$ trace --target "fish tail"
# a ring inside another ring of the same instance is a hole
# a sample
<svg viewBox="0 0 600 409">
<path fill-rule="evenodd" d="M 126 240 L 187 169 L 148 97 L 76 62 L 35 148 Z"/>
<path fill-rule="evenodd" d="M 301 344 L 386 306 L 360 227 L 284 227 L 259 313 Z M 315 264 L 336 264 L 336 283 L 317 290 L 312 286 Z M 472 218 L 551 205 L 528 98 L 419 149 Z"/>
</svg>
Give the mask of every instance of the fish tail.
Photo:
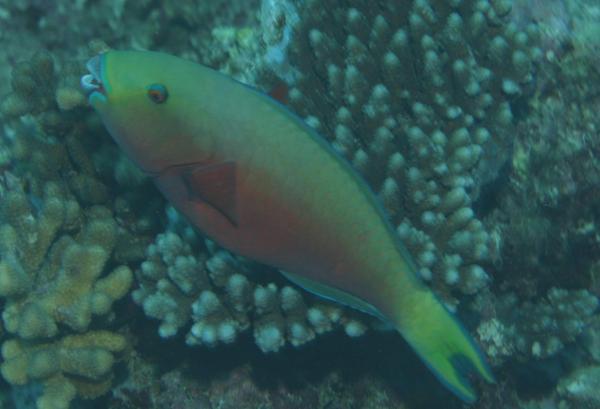
<svg viewBox="0 0 600 409">
<path fill-rule="evenodd" d="M 440 302 L 431 291 L 424 288 L 416 291 L 410 302 L 401 304 L 396 314 L 397 318 L 396 326 L 407 341 L 440 381 L 461 399 L 468 403 L 476 401 L 476 394 L 469 381 L 468 376 L 473 373 L 484 378 L 488 382 L 495 383 L 494 377 L 482 354 L 470 336 L 454 317 Z"/>
</svg>

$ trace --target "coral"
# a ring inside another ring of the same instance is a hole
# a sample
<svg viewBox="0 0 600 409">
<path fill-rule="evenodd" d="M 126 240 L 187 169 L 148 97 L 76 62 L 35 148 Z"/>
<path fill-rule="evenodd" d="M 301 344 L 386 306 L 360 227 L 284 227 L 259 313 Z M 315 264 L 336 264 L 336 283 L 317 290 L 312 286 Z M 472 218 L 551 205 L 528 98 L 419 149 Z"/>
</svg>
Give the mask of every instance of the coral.
<svg viewBox="0 0 600 409">
<path fill-rule="evenodd" d="M 485 222 L 503 236 L 502 258 L 506 264 L 499 263 L 495 279 L 505 291 L 514 291 L 519 298 L 530 298 L 551 287 L 594 289 L 596 256 L 600 250 L 600 241 L 597 227 L 600 223 L 598 219 L 600 170 L 598 161 L 600 121 L 597 114 L 600 109 L 598 86 L 600 82 L 600 71 L 585 49 L 574 48 L 564 52 L 559 61 L 547 60 L 539 74 L 540 91 L 536 94 L 526 115 L 516 128 L 514 151 L 510 170 L 503 184 L 498 186 L 493 196 L 496 205 Z"/>
<path fill-rule="evenodd" d="M 105 316 L 110 313 L 113 302 L 123 297 L 128 291 L 134 276 L 127 266 L 119 266 L 106 274 L 106 263 L 115 245 L 117 228 L 111 213 L 106 208 L 94 207 L 84 212 L 72 197 L 65 197 L 58 185 L 48 182 L 44 197 L 39 199 L 37 213 L 20 186 L 10 186 L 3 196 L 0 217 L 3 222 L 0 226 L 0 296 L 5 300 L 2 315 L 3 324 L 10 337 L 2 346 L 3 363 L 0 367 L 3 377 L 12 384 L 20 385 L 39 380 L 44 386 L 44 392 L 37 402 L 38 408 L 67 408 L 74 395 L 94 397 L 105 392 L 110 385 L 110 375 L 114 353 L 125 349 L 124 337 L 105 331 L 88 331 L 94 315 Z M 66 335 L 71 332 L 79 335 Z"/>
<path fill-rule="evenodd" d="M 580 26 L 573 26 L 572 15 L 568 9 L 568 3 L 577 3 L 563 0 L 514 0 L 512 5 L 513 21 L 520 27 L 524 27 L 532 21 L 536 22 L 540 36 L 540 45 L 546 54 L 546 58 L 555 58 L 561 54 L 565 45 L 572 37 L 573 30 Z"/>
<path fill-rule="evenodd" d="M 600 168 L 597 160 L 599 148 L 597 135 L 600 124 L 597 113 L 600 108 L 598 88 L 600 78 L 593 48 L 569 43 L 574 41 L 575 32 L 593 29 L 580 17 L 589 9 L 588 18 L 593 15 L 593 5 L 585 1 L 568 1 L 534 2 L 544 7 L 534 8 L 528 1 L 527 8 L 539 20 L 543 40 L 561 41 L 561 45 L 542 43 L 546 53 L 537 78 L 539 90 L 531 101 L 524 117 L 517 125 L 511 167 L 503 184 L 497 186 L 492 197 L 496 203 L 484 223 L 500 233 L 503 238 L 502 257 L 498 262 L 495 276 L 497 300 L 487 300 L 488 309 L 494 310 L 479 328 L 479 335 L 489 337 L 484 342 L 487 351 L 496 356 L 493 360 L 540 358 L 548 357 L 554 350 L 565 351 L 562 345 L 574 339 L 589 352 L 588 359 L 597 360 L 596 344 L 598 311 L 592 294 L 598 295 L 596 267 L 600 242 L 597 228 L 598 222 Z M 547 28 L 560 29 L 561 24 L 574 27 L 562 36 L 547 36 Z M 585 308 L 576 307 L 578 298 L 589 306 Z M 497 331 L 489 331 L 495 326 L 494 317 L 501 325 Z M 580 338 L 575 338 L 586 324 L 587 328 Z M 577 14 L 567 11 L 581 7 Z M 576 289 L 588 289 L 587 294 Z"/>
<path fill-rule="evenodd" d="M 0 38 L 5 46 L 0 56 L 0 95 L 6 94 L 10 68 L 15 62 L 28 58 L 31 50 L 50 50 L 63 61 L 89 57 L 88 43 L 101 38 L 114 48 L 163 50 L 217 67 L 248 82 L 254 82 L 254 66 L 260 45 L 260 31 L 255 31 L 257 16 L 258 0 L 239 0 L 235 1 L 217 0 L 206 2 L 173 2 L 155 3 L 147 0 L 139 1 L 99 1 L 95 2 L 59 0 L 50 2 L 36 0 L 0 1 L 0 19 L 3 27 Z M 72 92 L 65 92 L 59 86 L 58 98 L 60 106 L 65 109 L 85 101 Z"/>
<path fill-rule="evenodd" d="M 29 183 L 34 194 L 41 196 L 45 180 L 66 179 L 70 189 L 77 196 L 79 201 L 86 204 L 99 204 L 108 201 L 108 188 L 105 181 L 101 181 L 88 151 L 90 145 L 95 147 L 90 137 L 82 132 L 82 118 L 86 118 L 86 112 L 81 109 L 82 98 L 78 89 L 78 83 L 81 69 L 77 61 L 69 60 L 57 64 L 52 56 L 46 52 L 38 52 L 29 59 L 18 63 L 12 72 L 12 92 L 5 97 L 0 105 L 0 112 L 6 125 L 5 129 L 9 134 L 2 140 L 12 172 L 17 173 Z"/>
<path fill-rule="evenodd" d="M 28 60 L 20 62 L 12 71 L 11 82 L 12 92 L 1 102 L 0 111 L 5 117 L 10 118 L 18 117 L 30 113 L 40 116 L 40 121 L 46 126 L 55 130 L 60 130 L 69 127 L 66 123 L 71 117 L 57 114 L 59 110 L 67 111 L 84 106 L 85 100 L 77 88 L 80 69 L 76 61 L 66 61 L 58 74 L 53 57 L 47 52 L 38 52 Z"/>
<path fill-rule="evenodd" d="M 488 357 L 498 364 L 509 358 L 525 360 L 532 359 L 542 359 L 556 354 L 561 351 L 566 343 L 573 342 L 583 331 L 597 313 L 600 306 L 599 300 L 592 294 L 585 290 L 567 290 L 554 288 L 549 290 L 545 297 L 541 300 L 521 302 L 515 294 L 507 294 L 494 301 L 495 317 L 482 322 L 477 329 L 477 334 Z"/>
<path fill-rule="evenodd" d="M 114 247 L 116 239 L 116 225 L 108 209 L 94 208 L 85 216 L 79 214 L 78 205 L 72 200 L 64 200 L 57 194 L 58 186 L 49 185 L 43 201 L 40 217 L 34 216 L 23 192 L 12 191 L 5 196 L 1 215 L 12 223 L 0 226 L 2 238 L 2 259 L 0 263 L 0 295 L 7 300 L 2 314 L 5 329 L 23 339 L 49 338 L 57 335 L 59 325 L 65 325 L 77 332 L 85 330 L 89 325 L 94 314 L 103 315 L 110 311 L 112 303 L 126 294 L 133 278 L 130 270 L 124 266 L 117 267 L 109 274 L 101 278 L 106 263 Z M 66 224 L 84 216 L 88 221 L 78 234 L 78 240 L 67 235 L 57 236 L 58 231 Z"/>
<path fill-rule="evenodd" d="M 600 363 L 600 315 L 596 315 L 590 323 L 582 336 L 583 338 L 582 343 L 585 349 L 595 363 Z"/>
<path fill-rule="evenodd" d="M 511 104 L 526 92 L 532 78 L 532 65 L 539 56 L 534 28 L 519 32 L 505 17 L 510 9 L 503 1 L 416 1 L 384 2 L 373 8 L 370 3 L 358 1 L 351 3 L 309 1 L 298 4 L 299 22 L 294 28 L 294 36 L 287 49 L 287 63 L 302 75 L 290 84 L 289 98 L 292 108 L 331 142 L 365 177 L 381 198 L 401 238 L 415 256 L 423 277 L 452 306 L 458 302 L 453 291 L 472 294 L 489 285 L 490 279 L 484 266 L 496 257 L 499 238 L 485 228 L 473 210 L 473 204 L 484 184 L 494 179 L 510 153 L 511 135 L 515 122 Z M 272 3 L 264 1 L 262 14 L 268 14 L 263 9 Z"/>
<path fill-rule="evenodd" d="M 260 22 L 262 30 L 262 39 L 266 48 L 261 59 L 265 66 L 279 77 L 289 83 L 294 81 L 299 74 L 295 68 L 291 66 L 288 56 L 290 44 L 295 35 L 294 31 L 299 23 L 300 19 L 297 8 L 293 1 L 262 0 L 260 11 Z"/>
<path fill-rule="evenodd" d="M 598 51 L 600 50 L 598 19 L 600 18 L 600 7 L 595 0 L 513 0 L 513 10 L 516 15 L 514 20 L 520 25 L 524 25 L 533 20 L 537 24 L 541 39 L 540 44 L 548 60 L 553 60 L 561 58 L 566 54 L 573 51 L 584 56 L 586 61 L 598 67 L 600 60 Z"/>
<path fill-rule="evenodd" d="M 333 335 L 334 342 L 322 343 L 314 348 L 296 350 L 285 356 L 269 356 L 247 348 L 221 348 L 213 350 L 191 349 L 176 349 L 176 354 L 169 353 L 170 369 L 164 371 L 151 360 L 143 355 L 134 355 L 126 362 L 129 375 L 125 382 L 117 386 L 103 407 L 110 409 L 167 408 L 192 409 L 302 409 L 311 407 L 337 409 L 348 408 L 377 409 L 400 409 L 412 407 L 434 407 L 407 404 L 405 397 L 398 393 L 390 380 L 399 377 L 392 369 L 389 373 L 380 370 L 388 360 L 387 351 L 361 347 L 358 343 L 350 342 L 342 348 L 365 364 L 369 368 L 352 374 L 346 373 L 339 366 L 328 364 L 341 346 Z M 224 361 L 230 362 L 227 371 L 218 376 L 189 376 L 189 372 L 196 372 L 200 361 L 203 368 L 218 366 Z M 248 356 L 259 363 L 255 366 L 248 364 Z M 155 348 L 162 349 L 166 343 L 161 341 L 156 343 Z M 304 373 L 312 373 L 310 381 L 304 381 Z M 337 354 L 341 363 L 348 362 L 342 354 Z M 294 367 L 294 371 L 289 370 L 290 366 Z"/>
<path fill-rule="evenodd" d="M 89 331 L 84 334 L 67 336 L 56 341 L 31 343 L 14 339 L 5 342 L 2 346 L 2 356 L 4 361 L 0 369 L 3 377 L 13 385 L 23 385 L 34 381 L 41 382 L 44 387 L 43 393 L 37 400 L 37 409 L 68 409 L 71 401 L 77 395 L 88 398 L 93 398 L 105 393 L 111 387 L 112 369 L 116 355 L 124 350 L 127 344 L 124 336 L 106 331 Z"/>
<path fill-rule="evenodd" d="M 600 407 L 600 366 L 592 366 L 579 369 L 561 381 L 557 389 L 559 393 L 571 403 L 573 408 L 588 409 L 592 409 Z"/>
<path fill-rule="evenodd" d="M 217 249 L 210 254 L 202 246 L 189 244 L 195 242 L 199 244 L 197 239 L 183 240 L 187 236 L 194 234 L 184 222 L 179 227 L 158 235 L 155 242 L 147 248 L 147 258 L 136 273 L 141 286 L 133 292 L 134 300 L 142 306 L 146 315 L 160 320 L 159 335 L 165 338 L 173 336 L 184 327 L 189 328 L 186 338 L 186 344 L 213 346 L 219 343 L 233 343 L 241 332 L 252 329 L 256 343 L 263 352 L 276 352 L 287 343 L 295 346 L 300 346 L 322 334 L 341 327 L 351 336 L 360 336 L 366 331 L 366 325 L 351 312 L 343 312 L 342 308 L 312 297 L 306 297 L 293 287 L 264 281 L 227 252 Z"/>
</svg>

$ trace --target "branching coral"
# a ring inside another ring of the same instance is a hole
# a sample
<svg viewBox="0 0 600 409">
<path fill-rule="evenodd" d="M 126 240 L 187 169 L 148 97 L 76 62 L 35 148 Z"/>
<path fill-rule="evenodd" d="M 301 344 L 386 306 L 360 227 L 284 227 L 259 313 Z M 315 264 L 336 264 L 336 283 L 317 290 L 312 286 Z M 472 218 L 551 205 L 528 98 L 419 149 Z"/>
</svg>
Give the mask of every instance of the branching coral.
<svg viewBox="0 0 600 409">
<path fill-rule="evenodd" d="M 600 395 L 597 393 L 600 388 L 600 366 L 595 366 L 581 368 L 561 381 L 557 389 L 560 395 L 567 399 L 572 404 L 571 408 L 592 409 L 600 407 Z"/>
<path fill-rule="evenodd" d="M 577 336 L 581 334 L 584 329 L 598 311 L 600 304 L 597 298 L 586 290 L 567 290 L 554 288 L 549 290 L 544 298 L 535 302 L 522 302 L 514 295 L 505 295 L 494 302 L 496 316 L 481 323 L 477 330 L 477 334 L 489 357 L 497 364 L 501 363 L 508 358 L 526 360 L 531 358 L 538 359 L 546 358 L 554 355 L 561 351 L 566 343 L 573 342 Z"/>
<path fill-rule="evenodd" d="M 2 316 L 4 327 L 12 337 L 2 345 L 4 362 L 0 367 L 5 380 L 21 385 L 33 380 L 42 382 L 46 389 L 38 401 L 38 408 L 66 408 L 76 393 L 92 397 L 102 393 L 110 386 L 110 375 L 114 353 L 122 351 L 127 343 L 122 336 L 105 331 L 96 332 L 88 330 L 94 315 L 105 316 L 110 312 L 113 302 L 123 297 L 130 287 L 133 277 L 128 267 L 119 265 L 106 275 L 106 263 L 115 245 L 117 226 L 107 208 L 96 207 L 83 211 L 74 199 L 64 195 L 58 185 L 49 182 L 44 197 L 39 199 L 39 209 L 33 208 L 20 186 L 11 186 L 3 196 L 0 218 L 3 222 L 0 226 L 0 294 L 5 300 Z M 69 333 L 82 334 L 64 336 Z"/>
<path fill-rule="evenodd" d="M 5 342 L 2 347 L 2 354 L 4 361 L 0 369 L 3 377 L 13 385 L 21 385 L 40 380 L 44 386 L 44 393 L 37 401 L 37 408 L 42 409 L 61 409 L 68 408 L 70 401 L 78 395 L 89 398 L 94 398 L 106 392 L 111 386 L 112 370 L 115 360 L 115 355 L 123 352 L 127 344 L 126 339 L 121 335 L 106 331 L 89 331 L 84 334 L 67 336 L 53 342 L 40 342 L 34 343 L 13 339 Z"/>
<path fill-rule="evenodd" d="M 0 19 L 3 28 L 0 38 L 4 46 L 0 58 L 0 96 L 8 91 L 9 68 L 13 62 L 28 58 L 32 50 L 50 50 L 63 61 L 88 56 L 87 43 L 100 38 L 112 46 L 127 49 L 150 49 L 167 51 L 220 68 L 231 74 L 252 82 L 254 78 L 252 71 L 260 46 L 259 31 L 254 31 L 259 0 L 214 0 L 206 2 L 172 2 L 154 3 L 148 0 L 136 1 L 100 1 L 96 2 L 60 0 L 50 2 L 35 0 L 0 1 Z M 85 100 L 81 95 L 60 87 L 57 94 L 62 107 L 67 108 Z"/>
<path fill-rule="evenodd" d="M 49 185 L 47 194 L 44 199 L 41 216 L 35 217 L 22 192 L 9 192 L 4 199 L 2 217 L 12 223 L 0 226 L 2 237 L 2 260 L 0 266 L 0 294 L 7 299 L 3 313 L 3 318 L 6 329 L 24 339 L 48 338 L 58 335 L 58 325 L 65 325 L 78 332 L 84 330 L 89 326 L 93 314 L 107 314 L 113 302 L 126 294 L 132 279 L 131 271 L 125 266 L 119 267 L 105 277 L 99 278 L 116 242 L 116 225 L 109 211 L 103 208 L 90 209 L 87 215 L 80 215 L 76 202 L 62 199 L 56 192 L 57 186 Z M 68 235 L 58 236 L 67 218 L 84 218 L 84 226 L 75 238 Z M 72 214 L 65 215 L 70 206 Z"/>
</svg>

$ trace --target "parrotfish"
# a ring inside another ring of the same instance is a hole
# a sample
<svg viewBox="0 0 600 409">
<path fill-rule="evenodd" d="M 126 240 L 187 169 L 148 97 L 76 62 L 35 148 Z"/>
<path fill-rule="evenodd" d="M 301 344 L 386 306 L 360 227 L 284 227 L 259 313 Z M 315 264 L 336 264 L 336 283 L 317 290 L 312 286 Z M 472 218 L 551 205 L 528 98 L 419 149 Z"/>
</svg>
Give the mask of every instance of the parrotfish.
<svg viewBox="0 0 600 409">
<path fill-rule="evenodd" d="M 377 198 L 359 174 L 319 135 L 285 107 L 263 93 L 207 67 L 162 53 L 141 51 L 110 51 L 94 57 L 87 64 L 89 73 L 80 80 L 90 102 L 117 143 L 140 168 L 149 175 L 166 198 L 200 230 L 227 249 L 281 270 L 290 280 L 312 292 L 376 316 L 397 330 L 443 384 L 466 402 L 477 399 L 468 375 L 475 374 L 490 382 L 495 382 L 491 371 L 473 340 L 417 275 L 417 268 L 411 256 L 400 241 Z"/>
</svg>

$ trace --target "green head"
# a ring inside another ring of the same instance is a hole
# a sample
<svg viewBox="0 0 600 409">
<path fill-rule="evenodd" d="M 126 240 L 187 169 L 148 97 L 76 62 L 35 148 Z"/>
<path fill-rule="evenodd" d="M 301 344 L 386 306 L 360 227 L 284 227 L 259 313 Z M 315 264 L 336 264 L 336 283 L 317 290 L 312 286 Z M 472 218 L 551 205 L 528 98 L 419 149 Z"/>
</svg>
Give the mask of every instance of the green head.
<svg viewBox="0 0 600 409">
<path fill-rule="evenodd" d="M 81 84 L 88 97 L 89 102 L 101 116 L 105 125 L 115 140 L 140 168 L 150 173 L 156 173 L 170 166 L 209 159 L 211 148 L 211 137 L 203 121 L 206 114 L 203 109 L 208 96 L 203 92 L 209 87 L 210 77 L 207 68 L 164 53 L 137 51 L 109 51 L 93 58 L 86 64 L 90 73 L 82 77 Z"/>
</svg>

